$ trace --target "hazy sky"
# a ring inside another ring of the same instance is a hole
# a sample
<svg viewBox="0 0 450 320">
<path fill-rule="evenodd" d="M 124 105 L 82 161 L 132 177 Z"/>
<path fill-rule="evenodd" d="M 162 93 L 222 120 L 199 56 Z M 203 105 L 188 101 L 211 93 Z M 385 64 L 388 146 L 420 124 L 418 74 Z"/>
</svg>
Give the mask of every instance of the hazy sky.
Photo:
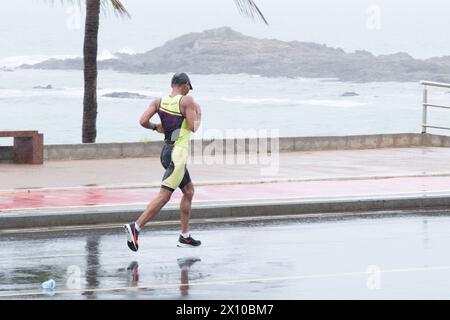
<svg viewBox="0 0 450 320">
<path fill-rule="evenodd" d="M 255 0 L 270 22 L 270 26 L 244 18 L 238 12 L 232 0 L 164 0 L 160 1 L 140 0 L 123 0 L 133 19 L 120 19 L 111 14 L 102 16 L 100 31 L 100 50 L 116 51 L 123 50 L 140 52 L 159 46 L 169 39 L 186 33 L 224 26 L 230 26 L 239 32 L 258 37 L 317 42 L 351 51 L 358 49 L 365 49 L 377 54 L 404 51 L 421 58 L 439 55 L 450 55 L 450 2 L 442 0 L 316 0 L 312 1 L 300 0 Z M 62 6 L 59 0 L 55 0 L 53 7 L 43 0 L 16 0 L 3 1 L 0 14 L 0 36 L 2 43 L 0 50 L 0 58 L 22 55 L 81 55 L 82 49 L 84 13 L 68 4 Z"/>
</svg>

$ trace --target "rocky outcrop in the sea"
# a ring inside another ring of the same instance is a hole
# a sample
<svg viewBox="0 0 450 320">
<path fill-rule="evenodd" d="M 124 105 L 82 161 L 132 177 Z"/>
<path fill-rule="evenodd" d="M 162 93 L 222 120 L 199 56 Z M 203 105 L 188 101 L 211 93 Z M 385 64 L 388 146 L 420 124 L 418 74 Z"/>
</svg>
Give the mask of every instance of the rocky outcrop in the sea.
<svg viewBox="0 0 450 320">
<path fill-rule="evenodd" d="M 127 99 L 152 99 L 155 97 L 144 95 L 142 95 L 138 93 L 128 92 L 114 92 L 110 93 L 102 95 L 102 97 L 114 98 Z"/>
<path fill-rule="evenodd" d="M 10 68 L 4 67 L 0 67 L 0 71 L 7 72 L 14 72 L 14 70 Z"/>
<path fill-rule="evenodd" d="M 162 46 L 141 54 L 114 54 L 117 59 L 99 61 L 99 68 L 125 72 L 151 74 L 160 73 L 170 73 L 180 71 L 198 74 L 235 74 L 244 73 L 272 77 L 290 77 L 329 78 L 355 82 L 390 81 L 418 81 L 423 79 L 437 81 L 450 82 L 450 57 L 433 58 L 425 60 L 416 59 L 405 53 L 375 56 L 369 52 L 360 50 L 352 53 L 348 53 L 341 49 L 314 43 L 294 41 L 288 42 L 272 39 L 259 39 L 243 35 L 227 27 L 196 33 L 190 33 L 169 41 Z M 56 60 L 52 59 L 33 65 L 23 65 L 22 68 L 56 69 L 82 69 L 82 59 Z"/>
<path fill-rule="evenodd" d="M 346 97 L 350 97 L 359 96 L 359 94 L 355 92 L 346 92 L 344 93 L 340 96 Z"/>
<path fill-rule="evenodd" d="M 50 85 L 44 86 L 34 86 L 33 89 L 44 89 L 49 90 L 53 89 L 53 86 L 49 84 Z"/>
</svg>

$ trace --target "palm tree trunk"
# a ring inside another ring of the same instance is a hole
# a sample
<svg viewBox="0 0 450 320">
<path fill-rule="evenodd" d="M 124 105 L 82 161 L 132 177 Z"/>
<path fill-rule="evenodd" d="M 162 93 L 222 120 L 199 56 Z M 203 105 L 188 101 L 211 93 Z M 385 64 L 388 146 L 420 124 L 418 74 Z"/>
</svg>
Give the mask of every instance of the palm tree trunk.
<svg viewBox="0 0 450 320">
<path fill-rule="evenodd" d="M 100 0 L 86 0 L 86 15 L 85 28 L 84 47 L 83 51 L 84 57 L 84 88 L 83 115 L 82 138 L 82 143 L 95 143 L 97 132 L 96 126 L 97 114 L 97 62 L 98 40 L 99 21 L 100 11 Z"/>
</svg>

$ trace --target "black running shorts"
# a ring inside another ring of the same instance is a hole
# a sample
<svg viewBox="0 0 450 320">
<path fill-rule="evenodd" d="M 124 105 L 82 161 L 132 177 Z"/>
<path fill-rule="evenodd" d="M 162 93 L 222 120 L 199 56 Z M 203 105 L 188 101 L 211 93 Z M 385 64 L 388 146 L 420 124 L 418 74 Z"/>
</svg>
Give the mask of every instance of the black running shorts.
<svg viewBox="0 0 450 320">
<path fill-rule="evenodd" d="M 161 187 L 173 191 L 178 187 L 181 189 L 185 187 L 191 180 L 189 173 L 186 167 L 187 160 L 188 154 L 188 149 L 182 146 L 173 145 L 165 143 L 161 152 L 160 159 L 163 166 L 166 170 L 163 177 Z"/>
</svg>

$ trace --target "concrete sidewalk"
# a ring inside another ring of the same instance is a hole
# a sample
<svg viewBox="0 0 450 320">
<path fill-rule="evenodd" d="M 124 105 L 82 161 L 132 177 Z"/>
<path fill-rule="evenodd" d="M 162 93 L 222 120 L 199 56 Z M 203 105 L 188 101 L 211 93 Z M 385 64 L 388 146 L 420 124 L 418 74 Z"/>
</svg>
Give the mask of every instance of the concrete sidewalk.
<svg viewBox="0 0 450 320">
<path fill-rule="evenodd" d="M 415 176 L 450 175 L 450 148 L 420 147 L 416 148 L 404 148 L 326 151 L 306 152 L 288 152 L 279 154 L 279 169 L 276 175 L 262 175 L 262 170 L 269 165 L 231 164 L 195 164 L 196 158 L 192 159 L 193 164 L 188 164 L 188 169 L 195 184 L 250 183 L 265 181 L 291 181 L 394 177 Z M 41 166 L 28 165 L 0 164 L 0 190 L 5 191 L 50 188 L 61 188 L 107 186 L 115 187 L 146 186 L 159 186 L 164 171 L 157 156 L 150 158 L 141 158 L 65 161 L 47 161 Z"/>
<path fill-rule="evenodd" d="M 206 218 L 260 215 L 276 215 L 377 210 L 450 209 L 450 148 L 417 147 L 410 148 L 301 152 L 279 153 L 279 169 L 277 175 L 263 176 L 261 170 L 268 165 L 195 164 L 195 158 L 188 167 L 194 182 L 197 186 L 193 214 L 193 218 Z M 42 166 L 0 164 L 0 229 L 19 227 L 38 227 L 101 223 L 119 223 L 133 218 L 139 214 L 158 189 L 163 171 L 158 158 L 132 158 L 128 159 L 47 162 Z M 160 219 L 176 220 L 179 216 L 177 208 L 180 195 L 178 191 Z"/>
</svg>

